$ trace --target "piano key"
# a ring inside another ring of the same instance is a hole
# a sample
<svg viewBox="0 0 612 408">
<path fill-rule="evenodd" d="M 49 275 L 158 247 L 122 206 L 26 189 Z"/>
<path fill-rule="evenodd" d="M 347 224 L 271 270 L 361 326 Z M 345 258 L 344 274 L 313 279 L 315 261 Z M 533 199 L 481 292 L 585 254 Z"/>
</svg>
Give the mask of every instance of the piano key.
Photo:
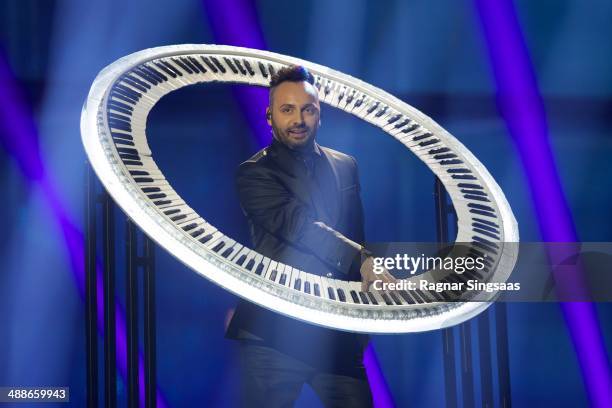
<svg viewBox="0 0 612 408">
<path fill-rule="evenodd" d="M 263 271 L 262 276 L 263 277 L 267 280 L 273 280 L 272 277 L 276 277 L 277 273 L 278 263 L 277 261 L 271 261 L 265 271 Z"/>
</svg>

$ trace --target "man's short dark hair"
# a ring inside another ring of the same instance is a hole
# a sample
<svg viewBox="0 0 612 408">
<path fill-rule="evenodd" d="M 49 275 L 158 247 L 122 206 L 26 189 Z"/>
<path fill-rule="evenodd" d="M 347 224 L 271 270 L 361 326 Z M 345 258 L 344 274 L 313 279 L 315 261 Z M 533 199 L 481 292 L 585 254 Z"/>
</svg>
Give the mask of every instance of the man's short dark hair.
<svg viewBox="0 0 612 408">
<path fill-rule="evenodd" d="M 270 103 L 272 102 L 272 98 L 274 90 L 277 86 L 284 82 L 307 82 L 313 85 L 315 80 L 313 75 L 309 72 L 307 68 L 299 65 L 291 65 L 282 68 L 273 74 L 271 78 L 269 88 L 270 86 Z"/>
</svg>

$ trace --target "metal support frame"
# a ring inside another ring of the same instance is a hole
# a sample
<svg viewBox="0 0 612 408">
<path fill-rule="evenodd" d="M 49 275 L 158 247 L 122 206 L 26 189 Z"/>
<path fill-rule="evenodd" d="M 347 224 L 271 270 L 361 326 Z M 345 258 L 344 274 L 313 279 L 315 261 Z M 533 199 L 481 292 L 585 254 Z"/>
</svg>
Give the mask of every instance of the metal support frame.
<svg viewBox="0 0 612 408">
<path fill-rule="evenodd" d="M 495 357 L 497 381 L 499 385 L 498 394 L 500 408 L 510 408 L 511 404 L 506 307 L 505 303 L 497 303 L 492 308 L 495 314 L 494 326 L 496 346 L 496 355 L 492 357 L 491 346 L 491 327 L 490 308 L 482 313 L 477 319 L 463 323 L 459 327 L 444 329 L 442 333 L 443 357 L 446 401 L 446 408 L 457 408 L 459 399 L 458 392 L 457 365 L 457 358 L 459 358 L 462 408 L 476 407 L 475 390 L 475 374 L 473 368 L 474 357 L 478 358 L 480 377 L 480 396 L 482 408 L 492 408 L 494 404 L 493 357 Z M 437 239 L 441 249 L 449 242 L 449 215 L 456 215 L 453 208 L 448 201 L 446 191 L 441 181 L 436 177 L 434 187 L 434 195 L 436 214 L 436 225 Z M 477 324 L 478 350 L 475 356 L 472 352 L 472 327 Z M 459 354 L 457 351 L 456 338 L 458 338 Z"/>
<path fill-rule="evenodd" d="M 85 176 L 86 187 L 85 208 L 86 245 L 85 249 L 85 270 L 86 362 L 87 406 L 96 408 L 99 404 L 98 380 L 100 376 L 100 367 L 98 363 L 98 313 L 103 312 L 103 349 L 104 407 L 116 407 L 118 403 L 117 392 L 117 341 L 127 341 L 127 406 L 138 408 L 142 397 L 147 408 L 154 408 L 156 404 L 156 363 L 155 286 L 155 245 L 150 239 L 140 232 L 133 222 L 126 217 L 125 240 L 125 271 L 126 339 L 117 339 L 115 330 L 116 320 L 116 280 L 115 205 L 112 199 L 106 192 L 99 188 L 95 174 L 88 163 L 86 163 Z M 142 270 L 142 291 L 144 330 L 144 376 L 145 394 L 140 396 L 139 387 L 139 270 Z M 98 216 L 101 220 L 102 234 L 102 267 L 103 299 L 97 299 L 97 255 Z M 99 300 L 103 300 L 103 308 L 98 307 Z"/>
</svg>

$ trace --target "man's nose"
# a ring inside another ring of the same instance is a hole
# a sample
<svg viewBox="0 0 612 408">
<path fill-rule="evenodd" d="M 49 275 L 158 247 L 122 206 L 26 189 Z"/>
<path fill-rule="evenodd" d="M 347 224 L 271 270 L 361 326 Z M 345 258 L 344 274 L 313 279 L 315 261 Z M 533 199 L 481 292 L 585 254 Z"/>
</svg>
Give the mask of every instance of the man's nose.
<svg viewBox="0 0 612 408">
<path fill-rule="evenodd" d="M 299 111 L 297 111 L 293 118 L 294 125 L 300 125 L 304 124 L 304 116 L 303 112 Z"/>
</svg>

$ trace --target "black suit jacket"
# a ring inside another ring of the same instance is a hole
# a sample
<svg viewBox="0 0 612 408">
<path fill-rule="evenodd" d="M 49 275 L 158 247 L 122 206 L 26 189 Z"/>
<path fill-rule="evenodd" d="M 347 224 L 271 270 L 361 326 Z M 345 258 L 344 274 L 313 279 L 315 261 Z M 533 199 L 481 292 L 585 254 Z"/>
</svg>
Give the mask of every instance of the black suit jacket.
<svg viewBox="0 0 612 408">
<path fill-rule="evenodd" d="M 315 148 L 334 182 L 322 183 L 330 187 L 323 194 L 333 194 L 331 205 L 323 206 L 321 200 L 313 199 L 314 181 L 308 176 L 306 166 L 286 147 L 276 140 L 270 145 L 239 166 L 236 176 L 236 186 L 241 206 L 248 220 L 254 249 L 267 257 L 310 273 L 347 280 L 360 280 L 359 269 L 360 262 L 359 250 L 364 238 L 363 214 L 356 161 L 352 157 L 337 151 L 316 144 Z M 271 346 L 315 365 L 333 361 L 336 366 L 353 367 L 356 361 L 361 362 L 361 351 L 367 340 L 367 336 L 332 330 L 301 322 L 264 309 L 250 302 L 240 300 L 226 334 L 228 338 L 243 338 L 260 340 Z"/>
</svg>

